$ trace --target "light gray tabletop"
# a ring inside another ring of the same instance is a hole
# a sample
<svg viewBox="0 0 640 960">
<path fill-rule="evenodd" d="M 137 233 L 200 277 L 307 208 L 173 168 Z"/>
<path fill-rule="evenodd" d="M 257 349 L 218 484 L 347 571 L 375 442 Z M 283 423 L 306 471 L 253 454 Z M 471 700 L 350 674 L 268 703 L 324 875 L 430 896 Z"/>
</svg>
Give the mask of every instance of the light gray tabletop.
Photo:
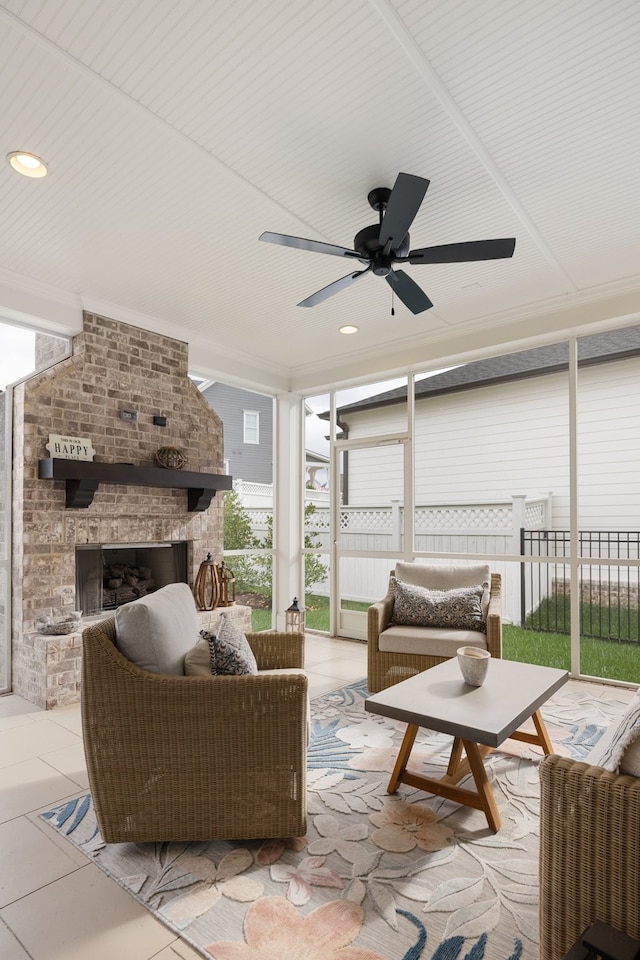
<svg viewBox="0 0 640 960">
<path fill-rule="evenodd" d="M 484 684 L 479 687 L 468 686 L 463 680 L 456 657 L 440 664 L 368 698 L 365 702 L 365 710 L 418 726 L 455 736 L 481 744 L 496 747 L 506 739 L 568 680 L 568 673 L 564 670 L 499 659 L 491 659 Z"/>
</svg>

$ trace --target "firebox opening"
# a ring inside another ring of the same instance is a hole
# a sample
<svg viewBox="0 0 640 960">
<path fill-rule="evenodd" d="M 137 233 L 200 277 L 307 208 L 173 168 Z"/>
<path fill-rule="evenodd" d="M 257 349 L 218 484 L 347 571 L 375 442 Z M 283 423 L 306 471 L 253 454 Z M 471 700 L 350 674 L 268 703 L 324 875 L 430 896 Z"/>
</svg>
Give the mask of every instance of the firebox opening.
<svg viewBox="0 0 640 960">
<path fill-rule="evenodd" d="M 85 617 L 115 610 L 121 605 L 153 592 L 166 584 L 177 582 L 188 582 L 187 569 L 187 542 L 173 542 L 94 545 L 76 546 L 76 608 L 82 610 Z"/>
</svg>

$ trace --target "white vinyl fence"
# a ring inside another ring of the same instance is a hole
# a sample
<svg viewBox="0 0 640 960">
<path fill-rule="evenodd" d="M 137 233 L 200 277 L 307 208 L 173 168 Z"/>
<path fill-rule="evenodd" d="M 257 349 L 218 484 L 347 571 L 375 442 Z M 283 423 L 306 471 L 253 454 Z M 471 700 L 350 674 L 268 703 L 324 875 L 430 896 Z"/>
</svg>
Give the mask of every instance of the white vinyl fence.
<svg viewBox="0 0 640 960">
<path fill-rule="evenodd" d="M 444 503 L 415 505 L 415 550 L 424 552 L 471 553 L 485 555 L 494 572 L 503 573 L 503 616 L 506 622 L 520 622 L 520 565 L 490 559 L 520 552 L 520 529 L 549 529 L 552 525 L 552 494 L 540 496 L 517 495 L 508 499 L 473 503 Z M 398 500 L 386 505 L 359 507 L 342 506 L 340 510 L 339 546 L 341 550 L 368 553 L 370 557 L 344 558 L 341 563 L 341 599 L 370 603 L 385 595 L 391 560 L 374 556 L 381 552 L 403 552 L 403 508 Z M 264 537 L 273 500 L 271 485 L 235 481 L 234 485 L 251 520 L 253 532 L 258 537 Z M 329 493 L 309 490 L 306 503 L 313 503 L 315 509 L 306 520 L 305 533 L 310 536 L 312 544 L 328 556 L 330 549 L 330 530 Z M 313 592 L 328 596 L 329 582 L 314 585 Z"/>
</svg>

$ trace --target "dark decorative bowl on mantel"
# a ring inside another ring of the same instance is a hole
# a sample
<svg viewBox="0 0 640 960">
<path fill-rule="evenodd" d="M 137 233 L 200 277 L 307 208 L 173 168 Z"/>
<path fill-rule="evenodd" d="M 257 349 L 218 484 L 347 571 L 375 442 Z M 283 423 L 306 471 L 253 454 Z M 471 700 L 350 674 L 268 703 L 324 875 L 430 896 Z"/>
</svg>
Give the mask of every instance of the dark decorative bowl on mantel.
<svg viewBox="0 0 640 960">
<path fill-rule="evenodd" d="M 178 470 L 183 468 L 187 462 L 184 453 L 178 448 L 170 446 L 165 446 L 159 448 L 154 455 L 154 460 L 157 465 L 164 468 Z"/>
</svg>

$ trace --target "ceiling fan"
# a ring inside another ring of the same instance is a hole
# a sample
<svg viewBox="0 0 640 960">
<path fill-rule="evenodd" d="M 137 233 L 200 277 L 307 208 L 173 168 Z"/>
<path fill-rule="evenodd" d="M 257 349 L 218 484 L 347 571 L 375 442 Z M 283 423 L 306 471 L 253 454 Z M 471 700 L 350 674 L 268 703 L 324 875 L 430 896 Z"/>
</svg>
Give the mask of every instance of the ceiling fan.
<svg viewBox="0 0 640 960">
<path fill-rule="evenodd" d="M 414 175 L 399 173 L 393 189 L 382 187 L 372 190 L 368 195 L 368 203 L 379 215 L 379 223 L 365 227 L 356 234 L 352 250 L 332 244 L 266 231 L 258 238 L 263 241 L 367 263 L 365 269 L 352 272 L 328 285 L 300 302 L 297 306 L 312 307 L 345 289 L 369 272 L 384 278 L 403 304 L 414 314 L 430 309 L 434 304 L 413 279 L 401 269 L 394 269 L 394 264 L 432 264 L 510 258 L 515 250 L 515 238 L 485 240 L 447 244 L 411 250 L 408 231 L 422 203 L 430 181 Z"/>
</svg>

